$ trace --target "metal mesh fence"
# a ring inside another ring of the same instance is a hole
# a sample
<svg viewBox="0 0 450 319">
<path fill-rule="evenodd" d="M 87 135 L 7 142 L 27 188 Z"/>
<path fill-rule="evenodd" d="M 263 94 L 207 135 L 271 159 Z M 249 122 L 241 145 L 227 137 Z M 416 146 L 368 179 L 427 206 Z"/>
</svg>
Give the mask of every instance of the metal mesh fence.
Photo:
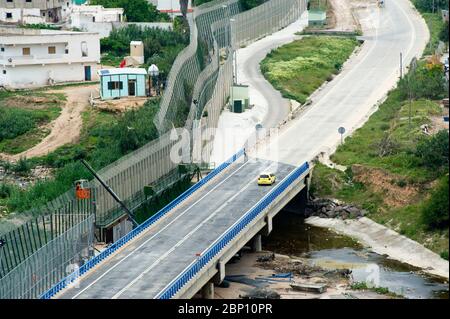
<svg viewBox="0 0 450 319">
<path fill-rule="evenodd" d="M 56 213 L 54 214 L 40 216 L 32 219 L 9 232 L 4 233 L 0 237 L 3 241 L 3 245 L 0 249 L 0 279 L 17 266 L 42 247 L 88 217 L 90 215 L 81 213 L 77 214 Z"/>
<path fill-rule="evenodd" d="M 240 14 L 239 0 L 217 0 L 195 8 L 190 21 L 190 45 L 183 50 L 176 59 L 169 75 L 168 86 L 161 102 L 160 109 L 155 123 L 160 131 L 164 132 L 175 126 L 198 130 L 202 136 L 200 145 L 203 155 L 203 161 L 208 163 L 212 148 L 212 141 L 218 122 L 220 114 L 228 99 L 233 81 L 233 66 L 232 51 L 284 27 L 298 19 L 306 9 L 306 0 L 271 0 L 260 6 Z M 39 215 L 58 216 L 53 218 L 62 218 L 62 222 L 56 222 L 54 227 L 62 227 L 48 234 L 46 220 L 40 224 L 39 218 L 49 218 L 45 216 L 29 220 L 26 225 L 6 235 L 14 243 L 15 251 L 3 252 L 0 267 L 0 274 L 4 274 L 0 286 L 3 296 L 15 298 L 26 296 L 23 285 L 19 294 L 3 287 L 3 283 L 10 284 L 5 278 L 11 278 L 24 263 L 33 264 L 45 262 L 31 259 L 46 255 L 41 250 L 50 248 L 56 237 L 49 237 L 51 233 L 62 236 L 58 245 L 53 244 L 55 251 L 54 270 L 46 263 L 46 272 L 61 271 L 56 261 L 67 266 L 67 260 L 72 260 L 79 251 L 69 247 L 66 255 L 59 252 L 70 229 L 75 228 L 76 221 L 69 223 L 70 218 L 77 216 L 95 216 L 96 226 L 106 227 L 125 214 L 110 195 L 98 183 L 94 181 L 90 199 L 81 201 L 75 198 L 74 190 L 70 190 L 43 207 L 26 212 L 26 216 Z M 157 139 L 97 172 L 130 208 L 137 207 L 146 200 L 143 188 L 161 179 L 172 181 L 172 177 L 178 174 L 178 165 L 170 159 L 171 150 L 178 140 L 170 138 L 170 132 L 166 132 Z M 47 255 L 51 256 L 50 250 L 45 250 Z"/>
<path fill-rule="evenodd" d="M 86 218 L 46 244 L 31 255 L 5 276 L 0 279 L 0 299 L 8 299 L 37 298 L 45 291 L 50 288 L 57 282 L 76 269 L 94 253 L 91 249 L 94 239 L 94 215 L 91 215 Z M 3 249 L 0 248 L 0 260 L 3 261 Z"/>
</svg>

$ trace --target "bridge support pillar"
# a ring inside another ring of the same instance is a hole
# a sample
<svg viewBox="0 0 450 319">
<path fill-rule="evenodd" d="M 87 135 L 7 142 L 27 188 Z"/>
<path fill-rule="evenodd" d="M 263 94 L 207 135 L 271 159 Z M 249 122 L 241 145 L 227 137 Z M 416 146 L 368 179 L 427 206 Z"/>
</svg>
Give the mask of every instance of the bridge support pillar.
<svg viewBox="0 0 450 319">
<path fill-rule="evenodd" d="M 265 236 L 269 236 L 273 228 L 272 217 L 270 216 L 266 216 L 265 222 L 266 220 L 266 225 L 264 229 L 264 234 Z"/>
<path fill-rule="evenodd" d="M 205 284 L 201 290 L 201 294 L 203 299 L 214 299 L 214 284 L 213 282 L 209 282 Z"/>
<path fill-rule="evenodd" d="M 213 278 L 213 283 L 217 285 L 220 285 L 223 281 L 225 277 L 226 273 L 225 268 L 225 262 L 224 262 L 221 260 L 219 260 L 217 264 L 217 268 L 218 272 L 217 273 Z"/>
<path fill-rule="evenodd" d="M 252 240 L 252 251 L 255 252 L 261 252 L 262 250 L 262 238 L 261 234 L 257 234 Z"/>
</svg>

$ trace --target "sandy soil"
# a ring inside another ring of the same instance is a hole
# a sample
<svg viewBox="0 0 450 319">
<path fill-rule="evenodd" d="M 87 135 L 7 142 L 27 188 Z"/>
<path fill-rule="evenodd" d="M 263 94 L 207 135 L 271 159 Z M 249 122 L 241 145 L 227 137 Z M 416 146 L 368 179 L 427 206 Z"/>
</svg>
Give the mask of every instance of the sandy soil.
<svg viewBox="0 0 450 319">
<path fill-rule="evenodd" d="M 45 155 L 63 145 L 76 142 L 79 138 L 82 125 L 81 113 L 89 106 L 89 98 L 91 93 L 96 89 L 98 85 L 94 84 L 95 85 L 83 86 L 68 87 L 58 90 L 52 90 L 47 92 L 52 93 L 65 93 L 67 97 L 67 103 L 62 107 L 62 111 L 59 117 L 50 123 L 51 133 L 38 144 L 26 151 L 15 155 L 0 154 L 4 158 L 10 161 L 15 161 L 23 157 L 28 158 Z"/>
<path fill-rule="evenodd" d="M 375 252 L 381 255 L 386 255 L 395 260 L 420 268 L 426 273 L 448 279 L 449 277 L 449 262 L 443 259 L 437 254 L 426 248 L 420 244 L 396 232 L 365 217 L 353 220 L 347 220 L 333 219 L 314 217 L 310 217 L 304 221 L 313 226 L 328 228 L 356 239 L 364 245 L 369 247 Z"/>
<path fill-rule="evenodd" d="M 363 183 L 366 185 L 376 193 L 384 194 L 383 198 L 383 202 L 390 207 L 402 207 L 406 205 L 409 205 L 417 201 L 420 190 L 418 186 L 410 185 L 399 186 L 398 182 L 403 180 L 403 176 L 398 176 L 379 168 L 368 167 L 363 165 L 355 164 L 352 167 L 353 176 L 355 181 Z"/>
<path fill-rule="evenodd" d="M 344 31 L 349 32 L 356 31 L 357 27 L 357 24 L 354 18 L 352 11 L 352 4 L 347 0 L 330 0 L 333 9 L 334 21 L 334 27 L 330 30 L 337 31 Z M 354 2 L 356 1 L 351 1 Z"/>
<path fill-rule="evenodd" d="M 148 99 L 148 97 L 132 97 L 130 98 L 124 98 L 113 100 L 104 101 L 98 100 L 94 100 L 94 107 L 98 109 L 112 112 L 117 113 L 122 113 L 134 109 L 142 107 Z"/>
</svg>

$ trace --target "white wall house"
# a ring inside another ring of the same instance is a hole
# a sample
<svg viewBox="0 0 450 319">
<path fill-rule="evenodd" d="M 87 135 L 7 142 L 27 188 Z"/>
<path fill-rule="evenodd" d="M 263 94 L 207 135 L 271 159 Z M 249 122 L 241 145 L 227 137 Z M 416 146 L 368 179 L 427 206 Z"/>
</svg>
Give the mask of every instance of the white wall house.
<svg viewBox="0 0 450 319">
<path fill-rule="evenodd" d="M 80 30 L 90 32 L 96 32 L 100 34 L 100 38 L 108 37 L 112 30 L 126 27 L 132 23 L 141 27 L 156 28 L 167 30 L 172 29 L 172 22 L 143 22 L 131 23 L 124 21 L 124 10 L 121 8 L 105 8 L 102 6 L 78 5 L 73 5 L 71 8 L 71 14 L 67 22 L 69 28 L 77 28 Z"/>
<path fill-rule="evenodd" d="M 123 8 L 105 8 L 102 6 L 75 5 L 71 7 L 71 12 L 68 23 L 71 28 L 77 28 L 83 31 L 94 32 L 98 32 L 101 38 L 107 37 L 113 28 L 113 24 L 123 22 L 124 18 L 123 14 L 124 10 Z"/>
<path fill-rule="evenodd" d="M 166 13 L 170 15 L 171 16 L 179 16 L 183 15 L 181 13 L 179 0 L 148 0 L 148 1 L 157 7 L 158 11 Z M 188 5 L 188 12 L 192 12 L 192 0 L 189 0 Z"/>
<path fill-rule="evenodd" d="M 11 88 L 26 88 L 50 85 L 55 83 L 97 80 L 97 67 L 100 60 L 100 43 L 98 33 L 30 29 L 22 29 L 0 28 L 0 86 Z"/>
<path fill-rule="evenodd" d="M 4 23 L 39 23 L 46 22 L 55 23 L 66 19 L 69 13 L 69 9 L 72 5 L 72 0 L 0 0 L 0 22 Z M 39 10 L 39 15 L 41 19 L 39 22 L 35 18 L 29 22 L 21 21 L 30 15 L 36 16 L 36 9 Z"/>
<path fill-rule="evenodd" d="M 26 9 L 16 8 L 10 9 L 4 8 L 0 8 L 0 22 L 3 23 L 10 24 L 8 23 L 15 24 L 19 23 L 22 24 L 32 24 L 45 23 L 45 19 L 41 15 L 41 11 L 37 8 Z"/>
</svg>

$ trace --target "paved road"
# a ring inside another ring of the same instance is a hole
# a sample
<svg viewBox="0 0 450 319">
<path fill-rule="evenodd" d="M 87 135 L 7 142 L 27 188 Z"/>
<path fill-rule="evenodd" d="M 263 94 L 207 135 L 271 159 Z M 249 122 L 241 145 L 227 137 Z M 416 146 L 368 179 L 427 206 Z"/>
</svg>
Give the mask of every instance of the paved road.
<svg viewBox="0 0 450 319">
<path fill-rule="evenodd" d="M 204 251 L 244 214 L 262 198 L 272 187 L 257 187 L 256 178 L 262 171 L 268 170 L 276 172 L 278 179 L 284 178 L 294 167 L 287 165 L 280 165 L 265 160 L 254 161 L 250 159 L 248 162 L 235 164 L 228 173 L 221 175 L 181 206 L 119 251 L 81 279 L 79 286 L 65 290 L 57 298 L 152 298 L 168 284 L 189 265 L 196 259 L 195 254 Z"/>
<path fill-rule="evenodd" d="M 65 298 L 152 298 L 195 259 L 195 253 L 203 251 L 241 216 L 253 206 L 270 188 L 257 187 L 255 180 L 258 174 L 274 163 L 267 160 L 236 165 L 226 178 L 215 181 L 187 203 L 175 210 L 153 227 L 105 262 L 101 264 L 82 279 L 79 287 L 66 290 L 58 297 Z M 279 146 L 279 157 L 267 153 L 262 156 L 268 159 L 280 159 L 284 164 L 278 164 L 277 174 L 280 179 L 287 175 L 293 168 L 290 164 L 297 166 L 314 155 L 320 150 L 333 147 L 339 139 L 337 129 L 341 124 L 350 129 L 362 121 L 377 100 L 384 96 L 387 91 L 396 81 L 398 74 L 398 53 L 403 52 L 407 61 L 421 52 L 427 39 L 428 34 L 422 20 L 417 18 L 406 0 L 388 1 L 379 17 L 368 11 L 362 17 L 361 23 L 365 28 L 366 43 L 358 57 L 324 90 L 314 98 L 313 106 L 300 118 L 291 122 L 273 143 Z M 374 29 L 374 22 L 380 21 L 380 26 Z"/>
<path fill-rule="evenodd" d="M 332 153 L 340 140 L 340 136 L 337 131 L 338 127 L 344 126 L 348 133 L 363 124 L 369 114 L 374 110 L 374 106 L 397 82 L 399 75 L 399 56 L 402 51 L 404 59 L 404 65 L 408 64 L 414 56 L 420 56 L 425 46 L 429 36 L 426 24 L 412 8 L 408 0 L 386 1 L 386 7 L 381 9 L 369 6 L 358 14 L 363 28 L 365 42 L 359 54 L 345 67 L 343 71 L 318 94 L 312 98 L 313 104 L 298 118 L 287 125 L 271 143 L 271 152 L 261 154 L 262 158 L 277 160 L 294 165 L 298 165 L 306 160 L 310 160 L 321 151 Z M 278 152 L 273 151 L 278 148 Z"/>
</svg>

